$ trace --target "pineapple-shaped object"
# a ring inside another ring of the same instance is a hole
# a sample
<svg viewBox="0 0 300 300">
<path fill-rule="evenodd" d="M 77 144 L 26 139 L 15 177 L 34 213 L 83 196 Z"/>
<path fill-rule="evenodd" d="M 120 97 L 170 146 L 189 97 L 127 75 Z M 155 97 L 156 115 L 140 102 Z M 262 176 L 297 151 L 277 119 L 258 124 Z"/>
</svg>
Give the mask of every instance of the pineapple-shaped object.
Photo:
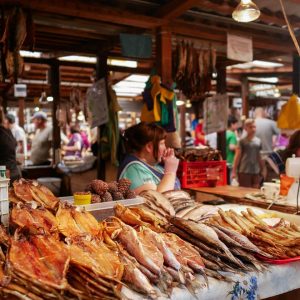
<svg viewBox="0 0 300 300">
<path fill-rule="evenodd" d="M 128 192 L 130 188 L 131 182 L 130 180 L 126 178 L 123 178 L 118 181 L 118 191 L 124 196 L 125 196 L 127 192 Z"/>
<path fill-rule="evenodd" d="M 121 192 L 117 191 L 118 192 L 115 192 L 112 194 L 113 200 L 123 200 L 124 198 L 123 194 Z"/>
<path fill-rule="evenodd" d="M 101 180 L 99 180 L 95 179 L 97 180 L 92 180 L 91 185 L 91 187 L 95 193 L 101 196 L 105 194 L 107 192 L 108 188 L 108 184 L 105 182 Z"/>
<path fill-rule="evenodd" d="M 96 194 L 92 194 L 91 201 L 91 203 L 98 203 L 102 202 L 102 200 L 100 196 Z"/>
<path fill-rule="evenodd" d="M 130 191 L 127 191 L 126 195 L 125 193 L 125 199 L 132 199 L 136 198 L 136 195 L 134 191 L 128 190 Z"/>
<path fill-rule="evenodd" d="M 102 201 L 105 202 L 113 201 L 113 198 L 111 194 L 107 191 L 107 192 L 104 193 L 101 197 Z"/>
<path fill-rule="evenodd" d="M 109 182 L 108 185 L 108 192 L 112 193 L 111 194 L 118 191 L 118 183 L 115 181 L 111 182 Z"/>
</svg>

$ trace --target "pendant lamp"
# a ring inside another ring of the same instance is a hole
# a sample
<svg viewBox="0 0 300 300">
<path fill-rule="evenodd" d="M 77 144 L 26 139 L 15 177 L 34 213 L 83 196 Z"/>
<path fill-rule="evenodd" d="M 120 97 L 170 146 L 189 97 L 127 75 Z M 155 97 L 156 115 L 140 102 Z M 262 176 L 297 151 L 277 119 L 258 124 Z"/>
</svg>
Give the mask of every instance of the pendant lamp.
<svg viewBox="0 0 300 300">
<path fill-rule="evenodd" d="M 250 0 L 241 0 L 239 4 L 233 12 L 232 15 L 233 19 L 238 22 L 250 22 L 255 20 L 259 18 L 260 14 L 260 10 L 258 8 L 255 3 Z"/>
</svg>

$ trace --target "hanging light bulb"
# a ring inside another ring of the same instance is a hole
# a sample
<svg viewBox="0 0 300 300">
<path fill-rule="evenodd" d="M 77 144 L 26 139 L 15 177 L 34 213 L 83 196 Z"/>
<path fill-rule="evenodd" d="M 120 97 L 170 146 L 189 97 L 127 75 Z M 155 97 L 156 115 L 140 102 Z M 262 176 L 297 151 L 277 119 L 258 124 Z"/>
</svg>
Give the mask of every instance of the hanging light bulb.
<svg viewBox="0 0 300 300">
<path fill-rule="evenodd" d="M 241 0 L 240 3 L 233 12 L 232 15 L 233 19 L 237 21 L 238 22 L 250 22 L 255 20 L 259 18 L 260 14 L 260 10 L 258 8 L 255 3 L 250 0 Z"/>
</svg>

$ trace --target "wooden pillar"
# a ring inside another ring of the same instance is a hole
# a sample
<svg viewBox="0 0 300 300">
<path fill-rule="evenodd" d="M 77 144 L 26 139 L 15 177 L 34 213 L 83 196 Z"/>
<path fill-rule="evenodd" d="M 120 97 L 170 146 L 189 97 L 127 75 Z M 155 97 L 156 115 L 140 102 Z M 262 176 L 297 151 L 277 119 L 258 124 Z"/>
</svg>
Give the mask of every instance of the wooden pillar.
<svg viewBox="0 0 300 300">
<path fill-rule="evenodd" d="M 248 100 L 249 92 L 249 88 L 248 81 L 247 77 L 243 77 L 242 80 L 241 92 L 242 98 L 242 113 L 247 119 L 249 115 L 249 98 Z"/>
<path fill-rule="evenodd" d="M 100 149 L 101 140 L 104 128 L 105 128 L 105 124 L 98 127 L 98 152 L 97 159 L 98 157 L 97 164 L 97 178 L 105 181 L 106 175 L 106 166 L 105 168 L 106 163 L 102 156 Z M 97 56 L 96 69 L 96 80 L 98 80 L 102 78 L 105 78 L 107 84 L 108 67 L 107 69 L 107 54 L 103 54 L 105 55 L 99 55 Z"/>
<path fill-rule="evenodd" d="M 294 54 L 293 59 L 293 93 L 294 93 L 299 96 L 300 96 L 300 57 L 296 54 Z"/>
<path fill-rule="evenodd" d="M 23 98 L 19 98 L 18 101 L 18 113 L 19 125 L 20 127 L 24 127 L 24 119 L 25 103 L 25 99 Z"/>
<path fill-rule="evenodd" d="M 167 26 L 165 27 L 160 27 L 157 32 L 156 37 L 156 53 L 157 71 L 160 76 L 161 74 L 161 79 L 163 83 L 169 86 L 171 86 L 172 82 L 173 82 L 172 77 L 172 34 L 169 28 Z"/>
<path fill-rule="evenodd" d="M 217 65 L 217 81 L 216 90 L 218 94 L 226 94 L 226 67 L 225 65 L 221 63 Z M 224 160 L 226 159 L 226 130 L 217 133 L 217 147 L 220 151 Z M 224 112 L 219 112 L 221 113 L 228 114 L 228 110 Z"/>
<path fill-rule="evenodd" d="M 51 90 L 51 94 L 53 98 L 52 107 L 52 121 L 53 131 L 52 135 L 53 139 L 52 145 L 53 149 L 53 165 L 59 163 L 60 155 L 61 144 L 60 129 L 57 118 L 56 117 L 56 113 L 59 106 L 60 100 L 60 75 L 59 62 L 56 60 L 52 60 L 50 64 L 49 76 L 50 80 Z"/>
<path fill-rule="evenodd" d="M 1 98 L 1 105 L 3 109 L 4 114 L 8 113 L 7 112 L 7 105 L 8 107 L 7 102 L 8 102 L 7 100 L 8 96 L 7 98 L 7 93 L 4 93 L 2 97 Z"/>
</svg>

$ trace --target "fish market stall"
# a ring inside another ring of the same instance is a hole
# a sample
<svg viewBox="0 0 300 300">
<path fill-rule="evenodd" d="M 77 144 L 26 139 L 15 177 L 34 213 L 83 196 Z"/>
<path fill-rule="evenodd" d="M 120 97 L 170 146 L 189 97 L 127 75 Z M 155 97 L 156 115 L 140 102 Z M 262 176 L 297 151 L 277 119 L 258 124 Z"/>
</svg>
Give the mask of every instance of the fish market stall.
<svg viewBox="0 0 300 300">
<path fill-rule="evenodd" d="M 155 191 L 144 191 L 140 197 L 102 202 L 109 197 L 118 196 L 123 198 L 131 194 L 128 181 L 123 181 L 107 183 L 100 180 L 93 180 L 89 187 L 94 196 L 98 195 L 98 201 L 93 204 L 75 206 L 70 199 L 58 199 L 48 189 L 37 182 L 22 179 L 14 183 L 9 195 L 11 205 L 10 216 L 10 232 L 6 231 L 4 227 L 0 226 L 0 291 L 1 299 L 7 298 L 40 300 L 41 299 L 169 299 L 255 299 L 271 297 L 300 288 L 300 281 L 294 279 L 300 276 L 300 242 L 300 221 L 298 216 L 284 214 L 277 212 L 237 205 L 222 205 L 218 207 L 199 203 L 193 199 L 184 191 L 170 191 L 162 194 Z M 83 197 L 87 195 L 88 192 L 82 192 Z"/>
</svg>

